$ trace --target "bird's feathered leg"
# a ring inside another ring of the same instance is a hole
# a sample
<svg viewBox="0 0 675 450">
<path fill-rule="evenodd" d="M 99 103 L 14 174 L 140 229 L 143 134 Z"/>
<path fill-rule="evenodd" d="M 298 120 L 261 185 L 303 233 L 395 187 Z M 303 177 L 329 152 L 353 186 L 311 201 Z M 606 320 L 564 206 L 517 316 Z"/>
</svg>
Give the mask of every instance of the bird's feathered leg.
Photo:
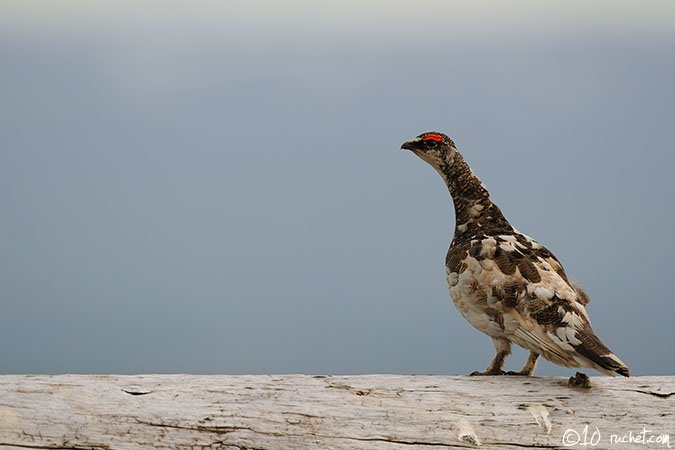
<svg viewBox="0 0 675 450">
<path fill-rule="evenodd" d="M 505 374 L 508 375 L 531 376 L 534 371 L 536 367 L 537 360 L 540 355 L 534 352 L 530 352 L 527 361 L 523 367 L 519 372 L 510 371 Z"/>
<path fill-rule="evenodd" d="M 493 343 L 495 347 L 496 353 L 495 355 L 484 372 L 475 371 L 470 374 L 471 376 L 484 375 L 504 375 L 505 373 L 503 369 L 506 357 L 511 354 L 511 344 L 508 340 L 501 338 L 493 338 Z"/>
</svg>

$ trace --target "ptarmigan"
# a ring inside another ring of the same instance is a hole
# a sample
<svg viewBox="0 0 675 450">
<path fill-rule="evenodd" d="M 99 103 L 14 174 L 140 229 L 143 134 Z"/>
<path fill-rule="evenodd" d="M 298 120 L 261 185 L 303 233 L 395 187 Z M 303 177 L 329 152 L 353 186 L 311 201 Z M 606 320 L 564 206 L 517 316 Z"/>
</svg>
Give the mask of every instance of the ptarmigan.
<svg viewBox="0 0 675 450">
<path fill-rule="evenodd" d="M 507 374 L 532 375 L 539 355 L 552 362 L 563 366 L 592 368 L 606 374 L 616 373 L 629 377 L 629 368 L 600 341 L 593 331 L 585 306 L 589 299 L 581 288 L 569 280 L 561 264 L 551 252 L 531 238 L 517 231 L 505 218 L 498 207 L 491 201 L 487 189 L 472 172 L 450 138 L 439 132 L 427 132 L 403 144 L 401 148 L 409 150 L 431 165 L 443 178 L 453 199 L 456 221 L 454 236 L 446 257 L 446 273 L 449 291 L 455 305 L 463 317 L 475 327 L 492 338 L 497 353 L 484 372 L 474 372 L 475 375 L 503 375 L 504 362 L 514 343 L 530 351 L 528 359 L 521 371 Z"/>
</svg>

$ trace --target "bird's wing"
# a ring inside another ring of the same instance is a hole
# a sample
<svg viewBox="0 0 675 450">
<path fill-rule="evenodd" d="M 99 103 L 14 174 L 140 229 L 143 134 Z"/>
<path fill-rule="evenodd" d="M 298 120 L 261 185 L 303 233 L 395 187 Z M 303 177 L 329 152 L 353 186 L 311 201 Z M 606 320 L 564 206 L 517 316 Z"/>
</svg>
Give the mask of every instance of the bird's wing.
<svg viewBox="0 0 675 450">
<path fill-rule="evenodd" d="M 629 369 L 594 335 L 585 305 L 589 302 L 585 292 L 576 285 L 570 282 L 561 264 L 550 251 L 527 236 L 518 233 L 511 235 L 501 235 L 479 241 L 482 249 L 478 252 L 471 247 L 469 254 L 493 261 L 490 298 L 493 307 L 502 313 L 505 332 L 513 337 L 513 341 L 526 348 L 539 352 L 549 359 L 567 366 L 588 366 L 588 360 L 597 369 L 607 373 L 615 371 L 625 375 Z"/>
</svg>

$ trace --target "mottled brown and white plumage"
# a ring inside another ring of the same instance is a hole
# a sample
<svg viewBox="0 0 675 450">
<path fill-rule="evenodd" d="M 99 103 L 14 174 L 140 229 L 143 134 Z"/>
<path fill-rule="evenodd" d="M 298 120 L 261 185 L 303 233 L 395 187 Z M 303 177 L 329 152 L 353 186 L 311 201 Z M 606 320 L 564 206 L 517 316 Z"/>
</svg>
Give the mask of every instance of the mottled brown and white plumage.
<svg viewBox="0 0 675 450">
<path fill-rule="evenodd" d="M 570 281 L 560 263 L 552 253 L 536 241 L 513 228 L 490 198 L 487 189 L 472 172 L 450 138 L 439 132 L 427 132 L 403 144 L 401 148 L 410 150 L 433 167 L 443 178 L 453 199 L 456 221 L 454 236 L 446 257 L 446 274 L 450 296 L 459 311 L 473 326 L 491 337 L 497 353 L 484 372 L 473 372 L 477 375 L 491 375 L 504 374 L 504 361 L 511 351 L 511 342 L 531 351 L 528 360 L 520 372 L 507 372 L 511 374 L 532 375 L 539 355 L 561 366 L 593 368 L 605 374 L 617 373 L 629 377 L 629 368 L 600 341 L 593 331 L 586 307 L 589 298 L 578 285 Z"/>
</svg>

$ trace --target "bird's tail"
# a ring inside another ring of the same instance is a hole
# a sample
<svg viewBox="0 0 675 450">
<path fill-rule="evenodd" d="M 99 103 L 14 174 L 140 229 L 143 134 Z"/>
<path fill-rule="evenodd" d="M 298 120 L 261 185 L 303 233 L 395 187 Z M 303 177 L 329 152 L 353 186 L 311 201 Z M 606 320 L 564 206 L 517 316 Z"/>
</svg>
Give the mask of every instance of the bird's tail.
<svg viewBox="0 0 675 450">
<path fill-rule="evenodd" d="M 611 371 L 623 376 L 628 377 L 630 376 L 630 371 L 629 367 L 618 358 L 615 354 L 610 352 L 610 353 L 601 356 L 601 358 L 605 364 L 604 367 Z"/>
<path fill-rule="evenodd" d="M 574 346 L 577 353 L 585 357 L 594 365 L 596 369 L 609 374 L 616 373 L 626 377 L 630 377 L 630 369 L 621 359 L 608 349 L 593 332 L 589 326 L 584 329 L 577 331 L 576 336 L 582 342 L 578 345 Z"/>
</svg>

